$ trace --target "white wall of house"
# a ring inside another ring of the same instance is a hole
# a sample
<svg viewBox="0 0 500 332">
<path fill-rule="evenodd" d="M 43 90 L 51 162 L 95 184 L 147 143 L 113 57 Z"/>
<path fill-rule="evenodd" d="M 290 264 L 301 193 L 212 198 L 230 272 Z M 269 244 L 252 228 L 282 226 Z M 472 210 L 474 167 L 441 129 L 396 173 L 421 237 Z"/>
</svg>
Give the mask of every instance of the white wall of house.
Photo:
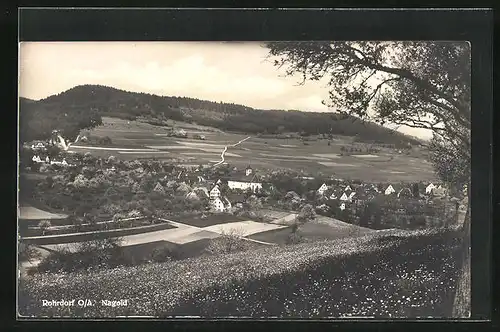
<svg viewBox="0 0 500 332">
<path fill-rule="evenodd" d="M 389 185 L 385 191 L 385 195 L 389 195 L 395 193 L 395 189 L 391 186 L 393 185 Z"/>
<path fill-rule="evenodd" d="M 224 212 L 225 207 L 222 201 L 218 197 L 211 201 L 211 203 L 212 209 L 218 212 Z"/>
<path fill-rule="evenodd" d="M 213 188 L 210 192 L 210 198 L 215 198 L 220 197 L 220 191 L 218 187 L 217 186 Z"/>
<path fill-rule="evenodd" d="M 246 176 L 250 176 L 248 175 L 252 174 L 253 170 L 251 168 L 247 168 L 245 171 Z"/>
<path fill-rule="evenodd" d="M 428 185 L 425 190 L 426 194 L 431 194 L 433 189 L 437 188 L 436 187 L 435 185 L 431 183 L 431 184 Z"/>
<path fill-rule="evenodd" d="M 325 185 L 327 184 L 322 184 L 322 186 L 316 191 L 320 194 L 322 194 L 329 188 Z"/>
<path fill-rule="evenodd" d="M 228 181 L 228 187 L 231 189 L 246 190 L 250 189 L 255 192 L 255 191 L 263 189 L 262 188 L 262 183 L 250 182 L 230 181 Z"/>
</svg>

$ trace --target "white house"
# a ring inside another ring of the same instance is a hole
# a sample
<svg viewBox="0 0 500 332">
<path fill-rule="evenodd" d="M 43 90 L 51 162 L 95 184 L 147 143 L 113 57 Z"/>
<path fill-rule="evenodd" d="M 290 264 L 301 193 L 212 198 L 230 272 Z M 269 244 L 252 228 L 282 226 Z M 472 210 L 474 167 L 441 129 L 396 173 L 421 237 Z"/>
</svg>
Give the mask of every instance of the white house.
<svg viewBox="0 0 500 332">
<path fill-rule="evenodd" d="M 216 184 L 210 191 L 209 195 L 210 199 L 216 198 L 220 197 L 220 195 L 221 193 L 219 188 Z"/>
<path fill-rule="evenodd" d="M 348 201 L 349 199 L 349 197 L 347 196 L 345 192 L 344 192 L 342 196 L 340 198 L 341 201 Z"/>
<path fill-rule="evenodd" d="M 344 211 L 346 207 L 345 203 L 341 203 L 341 204 L 339 208 L 341 208 L 339 209 L 343 211 L 343 209 Z"/>
<path fill-rule="evenodd" d="M 47 156 L 45 160 L 46 163 L 50 163 L 50 158 Z"/>
<path fill-rule="evenodd" d="M 199 183 L 204 182 L 205 182 L 205 179 L 201 176 L 197 176 L 198 181 Z"/>
<path fill-rule="evenodd" d="M 338 199 L 338 198 L 335 192 L 330 195 L 330 199 L 334 200 L 332 199 Z"/>
<path fill-rule="evenodd" d="M 347 192 L 348 191 L 352 191 L 352 188 L 348 185 L 346 186 L 344 191 Z"/>
<path fill-rule="evenodd" d="M 384 193 L 385 195 L 389 195 L 395 193 L 395 190 L 392 185 L 389 185 L 386 189 Z"/>
<path fill-rule="evenodd" d="M 228 187 L 231 189 L 236 189 L 246 191 L 244 190 L 249 190 L 249 189 L 255 192 L 262 189 L 262 183 L 258 182 L 248 181 L 250 182 L 235 180 L 228 180 Z"/>
<path fill-rule="evenodd" d="M 217 197 L 212 200 L 211 201 L 211 207 L 214 211 L 219 212 L 224 212 L 225 208 L 225 206 L 220 197 Z"/>
<path fill-rule="evenodd" d="M 350 199 L 351 201 L 356 194 L 355 192 L 351 192 L 348 197 L 349 201 Z"/>
<path fill-rule="evenodd" d="M 318 188 L 317 192 L 322 195 L 328 188 L 328 187 L 324 182 L 319 189 Z"/>
<path fill-rule="evenodd" d="M 430 183 L 426 188 L 425 190 L 426 194 L 431 194 L 432 192 L 436 187 L 433 183 Z"/>
<path fill-rule="evenodd" d="M 245 175 L 248 176 L 252 174 L 253 173 L 253 169 L 249 166 L 245 169 Z"/>
<path fill-rule="evenodd" d="M 39 156 L 37 155 L 38 156 L 33 156 L 32 161 L 39 163 L 42 163 L 43 162 Z"/>
</svg>

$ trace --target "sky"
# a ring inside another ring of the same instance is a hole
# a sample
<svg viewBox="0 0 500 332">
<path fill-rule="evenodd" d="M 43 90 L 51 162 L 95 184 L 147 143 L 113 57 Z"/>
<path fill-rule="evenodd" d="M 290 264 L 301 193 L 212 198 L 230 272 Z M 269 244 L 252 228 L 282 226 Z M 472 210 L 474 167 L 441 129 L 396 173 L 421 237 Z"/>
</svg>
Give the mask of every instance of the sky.
<svg viewBox="0 0 500 332">
<path fill-rule="evenodd" d="M 283 69 L 279 69 L 266 59 L 269 51 L 259 43 L 178 42 L 22 42 L 19 48 L 19 96 L 36 100 L 68 90 L 75 86 L 85 84 L 98 84 L 135 92 L 142 92 L 166 96 L 179 96 L 234 103 L 261 109 L 276 109 L 324 112 L 334 111 L 321 103 L 328 97 L 327 81 L 306 81 L 304 85 L 299 85 L 300 77 L 285 77 Z M 422 138 L 428 138 L 432 135 L 426 130 L 403 127 L 397 130 Z"/>
</svg>

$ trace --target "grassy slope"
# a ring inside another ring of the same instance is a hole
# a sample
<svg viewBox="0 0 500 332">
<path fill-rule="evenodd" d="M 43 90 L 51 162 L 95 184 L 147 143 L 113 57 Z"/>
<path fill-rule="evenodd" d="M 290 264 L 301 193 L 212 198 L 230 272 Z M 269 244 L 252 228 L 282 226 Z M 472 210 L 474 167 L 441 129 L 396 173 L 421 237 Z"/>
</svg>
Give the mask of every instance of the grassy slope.
<svg viewBox="0 0 500 332">
<path fill-rule="evenodd" d="M 20 313 L 24 315 L 55 316 L 113 317 L 119 315 L 150 315 L 159 316 L 182 315 L 219 316 L 336 317 L 348 314 L 357 315 L 374 315 L 384 317 L 451 316 L 452 295 L 457 273 L 457 242 L 453 234 L 396 231 L 392 234 L 373 234 L 354 239 L 346 239 L 282 247 L 265 248 L 222 256 L 204 257 L 173 262 L 107 270 L 85 274 L 54 274 L 40 275 L 28 280 L 21 281 L 19 292 Z M 122 308 L 110 308 L 99 305 L 85 308 L 54 308 L 40 307 L 41 299 L 129 299 L 129 306 Z"/>
</svg>

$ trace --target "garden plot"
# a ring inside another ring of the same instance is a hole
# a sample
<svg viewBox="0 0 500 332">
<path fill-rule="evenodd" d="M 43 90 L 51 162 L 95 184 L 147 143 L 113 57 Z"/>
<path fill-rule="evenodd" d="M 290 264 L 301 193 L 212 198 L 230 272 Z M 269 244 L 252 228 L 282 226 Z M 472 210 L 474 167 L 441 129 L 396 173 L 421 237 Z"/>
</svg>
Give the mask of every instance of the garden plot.
<svg viewBox="0 0 500 332">
<path fill-rule="evenodd" d="M 203 228 L 204 230 L 208 230 L 219 234 L 224 233 L 230 233 L 234 231 L 239 235 L 243 236 L 247 236 L 262 232 L 287 227 L 282 225 L 269 224 L 251 221 L 242 221 L 236 222 L 216 225 Z"/>
<path fill-rule="evenodd" d="M 56 214 L 41 210 L 34 207 L 29 206 L 25 206 L 23 207 L 19 207 L 18 213 L 18 219 L 21 220 L 36 220 L 49 219 L 47 220 L 56 219 L 66 219 L 68 216 L 64 214 Z"/>
</svg>

